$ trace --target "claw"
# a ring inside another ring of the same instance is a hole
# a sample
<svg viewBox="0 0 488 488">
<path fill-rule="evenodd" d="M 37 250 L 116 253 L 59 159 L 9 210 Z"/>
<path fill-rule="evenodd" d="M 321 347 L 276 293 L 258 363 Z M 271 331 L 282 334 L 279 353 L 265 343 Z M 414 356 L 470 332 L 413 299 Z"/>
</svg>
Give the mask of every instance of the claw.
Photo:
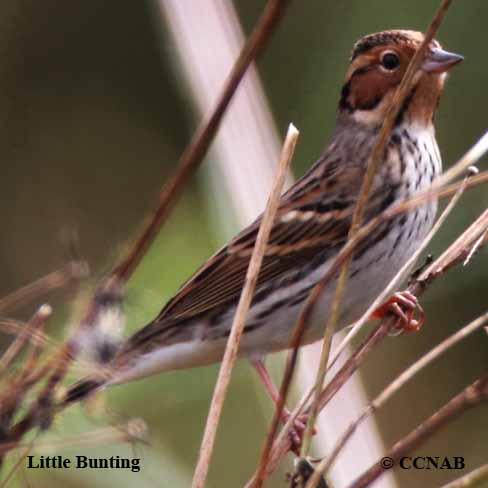
<svg viewBox="0 0 488 488">
<path fill-rule="evenodd" d="M 302 414 L 295 419 L 292 427 L 289 434 L 292 444 L 291 449 L 297 456 L 299 455 L 301 446 L 303 441 L 303 437 L 306 427 L 308 420 L 308 414 Z M 287 409 L 282 412 L 282 423 L 286 424 L 292 413 Z M 317 432 L 315 428 L 312 429 L 312 435 L 315 435 Z"/>
<path fill-rule="evenodd" d="M 425 320 L 425 314 L 416 297 L 411 293 L 407 291 L 394 293 L 388 300 L 375 310 L 375 312 L 371 315 L 376 318 L 382 318 L 388 314 L 396 315 L 397 319 L 393 329 L 395 334 L 397 330 L 400 334 L 404 331 L 410 332 L 417 331 L 421 328 Z M 418 313 L 418 319 L 413 318 L 416 310 Z"/>
</svg>

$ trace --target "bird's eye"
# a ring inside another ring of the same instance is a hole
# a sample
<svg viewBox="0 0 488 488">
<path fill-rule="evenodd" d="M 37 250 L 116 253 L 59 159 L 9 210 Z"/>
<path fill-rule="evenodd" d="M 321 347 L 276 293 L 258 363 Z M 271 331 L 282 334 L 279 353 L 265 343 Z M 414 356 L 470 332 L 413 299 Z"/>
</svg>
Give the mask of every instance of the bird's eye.
<svg viewBox="0 0 488 488">
<path fill-rule="evenodd" d="M 400 62 L 398 55 L 392 52 L 387 52 L 382 56 L 381 60 L 382 66 L 386 69 L 390 71 L 395 69 L 399 66 Z"/>
</svg>

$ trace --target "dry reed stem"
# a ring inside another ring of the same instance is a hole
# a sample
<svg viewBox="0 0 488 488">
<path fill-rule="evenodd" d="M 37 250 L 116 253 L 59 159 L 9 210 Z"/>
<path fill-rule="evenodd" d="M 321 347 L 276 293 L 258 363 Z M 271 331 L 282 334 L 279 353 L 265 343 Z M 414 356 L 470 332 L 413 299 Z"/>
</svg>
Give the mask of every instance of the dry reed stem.
<svg viewBox="0 0 488 488">
<path fill-rule="evenodd" d="M 441 428 L 451 422 L 470 409 L 484 402 L 488 401 L 488 373 L 486 373 L 453 398 L 393 446 L 386 456 L 392 459 L 394 465 L 404 456 L 418 447 Z M 378 461 L 352 483 L 348 488 L 365 488 L 370 485 L 384 473 L 384 469 Z"/>
<path fill-rule="evenodd" d="M 385 149 L 398 114 L 404 101 L 413 88 L 415 75 L 420 68 L 428 48 L 450 5 L 453 0 L 442 0 L 426 32 L 424 39 L 412 58 L 399 86 L 393 97 L 367 163 L 365 173 L 352 218 L 347 240 L 351 240 L 356 234 L 362 222 L 367 201 L 377 170 L 383 162 Z M 330 309 L 329 315 L 325 324 L 322 348 L 315 385 L 315 395 L 304 435 L 301 452 L 301 456 L 307 456 L 310 449 L 312 433 L 319 407 L 319 394 L 325 378 L 332 337 L 338 320 L 340 304 L 345 286 L 351 257 L 347 257 L 342 264 Z M 320 282 L 315 286 L 323 289 Z M 313 304 L 307 301 L 308 306 L 313 307 Z M 317 300 L 320 294 L 316 293 Z"/>
<path fill-rule="evenodd" d="M 30 334 L 30 340 L 25 360 L 19 373 L 20 381 L 29 385 L 35 383 L 35 372 L 38 361 L 43 350 L 42 346 L 45 344 L 44 340 L 38 339 L 38 335 L 44 336 L 44 330 L 46 326 L 47 320 L 41 320 Z"/>
<path fill-rule="evenodd" d="M 170 213 L 188 180 L 205 156 L 233 96 L 248 67 L 263 50 L 283 15 L 289 0 L 268 0 L 263 12 L 254 29 L 248 38 L 225 83 L 221 92 L 208 116 L 203 119 L 179 160 L 176 173 L 160 193 L 158 206 L 147 222 L 142 232 L 127 254 L 111 272 L 111 280 L 118 282 L 126 282 L 136 268 Z"/>
<path fill-rule="evenodd" d="M 488 480 L 488 464 L 485 464 L 463 476 L 447 484 L 442 486 L 441 488 L 468 488 L 481 487 L 481 482 Z"/>
<path fill-rule="evenodd" d="M 374 413 L 386 403 L 393 395 L 416 375 L 426 367 L 437 359 L 449 349 L 460 342 L 474 332 L 482 327 L 488 320 L 488 311 L 443 341 L 423 356 L 404 371 L 392 382 L 371 402 L 366 407 L 357 419 L 351 423 L 344 433 L 336 443 L 330 454 L 317 466 L 314 473 L 307 484 L 306 488 L 314 488 L 319 481 L 321 476 L 327 472 L 343 448 L 362 422 L 369 416 Z"/>
<path fill-rule="evenodd" d="M 244 285 L 233 320 L 230 334 L 220 369 L 214 392 L 202 440 L 200 452 L 192 483 L 192 488 L 204 488 L 221 413 L 233 367 L 237 358 L 238 348 L 245 324 L 246 317 L 251 303 L 265 251 L 267 243 L 280 202 L 280 198 L 289 164 L 292 158 L 299 133 L 294 126 L 290 124 L 282 150 L 278 167 L 269 199 L 263 215 L 249 264 Z"/>
</svg>

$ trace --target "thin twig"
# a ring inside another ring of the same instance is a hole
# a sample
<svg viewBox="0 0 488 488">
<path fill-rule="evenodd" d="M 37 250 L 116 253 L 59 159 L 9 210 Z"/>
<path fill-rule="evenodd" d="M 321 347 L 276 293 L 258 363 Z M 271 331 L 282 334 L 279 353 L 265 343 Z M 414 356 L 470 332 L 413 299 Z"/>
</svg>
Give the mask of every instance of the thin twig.
<svg viewBox="0 0 488 488">
<path fill-rule="evenodd" d="M 239 343 L 244 329 L 246 317 L 249 309 L 268 240 L 273 224 L 275 214 L 279 207 L 280 197 L 285 180 L 288 167 L 291 160 L 299 133 L 294 126 L 290 124 L 281 154 L 278 168 L 271 192 L 260 226 L 249 264 L 244 285 L 235 314 L 230 334 L 220 369 L 211 404 L 202 441 L 198 462 L 193 476 L 192 488 L 204 488 L 219 421 L 222 409 L 234 364 L 237 358 Z"/>
<path fill-rule="evenodd" d="M 459 478 L 443 486 L 442 488 L 474 488 L 477 486 L 481 486 L 480 483 L 484 481 L 488 480 L 488 464 L 484 464 L 478 468 Z"/>
<path fill-rule="evenodd" d="M 88 275 L 88 265 L 82 261 L 77 262 L 71 262 L 59 269 L 48 274 L 0 299 L 0 314 L 4 314 L 8 311 L 14 310 L 18 306 L 23 305 L 41 295 L 54 289 L 62 287 L 70 283 L 74 280 L 82 279 Z"/>
<path fill-rule="evenodd" d="M 8 366 L 15 357 L 20 351 L 24 344 L 31 339 L 32 335 L 42 326 L 52 313 L 52 308 L 46 304 L 41 306 L 40 306 L 36 312 L 29 321 L 25 324 L 23 328 L 5 352 L 0 359 L 0 374 L 5 373 Z"/>
<path fill-rule="evenodd" d="M 421 445 L 424 441 L 428 439 L 442 427 L 453 421 L 468 410 L 488 400 L 488 373 L 485 373 L 483 376 L 467 387 L 398 442 L 393 447 L 386 455 L 395 465 L 404 456 Z M 370 485 L 385 472 L 380 460 L 372 466 L 352 483 L 348 488 L 365 488 Z"/>
<path fill-rule="evenodd" d="M 319 481 L 321 476 L 326 473 L 341 451 L 348 441 L 356 431 L 359 425 L 369 416 L 374 413 L 380 408 L 401 388 L 423 369 L 437 359 L 449 349 L 483 326 L 488 320 L 488 311 L 443 341 L 418 360 L 403 372 L 391 383 L 365 408 L 361 414 L 347 429 L 337 442 L 331 452 L 315 469 L 314 473 L 307 484 L 306 488 L 314 488 Z"/>
<path fill-rule="evenodd" d="M 439 188 L 444 186 L 455 179 L 463 173 L 469 166 L 473 165 L 473 161 L 477 161 L 481 159 L 488 149 L 488 132 L 486 132 L 466 153 L 458 162 L 447 170 L 438 178 L 434 181 L 433 186 Z"/>
<path fill-rule="evenodd" d="M 148 221 L 140 235 L 128 253 L 114 269 L 111 273 L 111 279 L 121 283 L 127 281 L 139 263 L 170 213 L 188 180 L 203 159 L 218 129 L 224 115 L 235 92 L 248 67 L 263 50 L 283 15 L 289 0 L 268 0 L 262 15 L 246 42 L 227 79 L 224 84 L 222 91 L 208 117 L 203 120 L 197 129 L 191 141 L 181 156 L 177 168 L 177 172 L 160 194 L 158 206 Z"/>
<path fill-rule="evenodd" d="M 15 376 L 7 376 L 6 388 L 0 394 L 0 428 L 4 433 L 8 430 L 17 409 L 19 408 L 29 389 L 26 379 L 27 375 L 32 373 L 32 368 L 26 368 L 33 365 L 33 357 L 32 353 L 37 347 L 37 342 L 34 338 L 36 332 L 43 328 L 52 311 L 50 305 L 42 305 L 33 316 L 27 324 L 26 323 L 0 360 L 0 374 L 8 375 L 8 366 L 20 351 L 24 344 L 29 340 L 31 346 L 27 354 L 27 359 L 23 362 L 23 366 Z"/>
<path fill-rule="evenodd" d="M 453 0 L 442 0 L 429 26 L 421 44 L 415 53 L 398 88 L 395 92 L 372 150 L 367 162 L 364 176 L 352 218 L 347 240 L 351 240 L 357 233 L 363 219 L 367 201 L 373 182 L 374 177 L 378 169 L 384 160 L 384 155 L 391 131 L 394 126 L 395 121 L 404 101 L 413 88 L 415 75 L 420 68 L 428 48 L 450 5 Z M 335 330 L 339 314 L 340 305 L 347 278 L 349 264 L 352 257 L 350 256 L 342 263 L 333 298 L 324 330 L 322 349 L 315 384 L 315 395 L 303 439 L 301 453 L 302 457 L 308 455 L 310 449 L 312 434 L 319 408 L 319 395 L 325 378 L 332 337 Z M 319 283 L 316 287 L 322 288 Z"/>
<path fill-rule="evenodd" d="M 47 343 L 38 336 L 44 336 L 44 330 L 46 326 L 47 320 L 41 320 L 35 327 L 34 334 L 31 330 L 30 342 L 22 368 L 19 372 L 19 378 L 21 382 L 26 383 L 26 386 L 29 386 L 29 383 L 33 383 L 32 379 L 34 378 L 38 360 L 43 350 L 42 346 Z"/>
</svg>

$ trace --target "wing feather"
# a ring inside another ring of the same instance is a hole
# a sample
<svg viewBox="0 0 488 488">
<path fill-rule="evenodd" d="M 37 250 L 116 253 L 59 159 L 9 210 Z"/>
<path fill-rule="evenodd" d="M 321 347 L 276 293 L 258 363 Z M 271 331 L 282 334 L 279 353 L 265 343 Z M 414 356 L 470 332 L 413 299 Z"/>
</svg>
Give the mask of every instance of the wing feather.
<svg viewBox="0 0 488 488">
<path fill-rule="evenodd" d="M 326 256 L 328 252 L 336 249 L 346 238 L 355 196 L 351 192 L 351 184 L 357 185 L 361 175 L 359 166 L 340 166 L 334 163 L 333 168 L 325 172 L 324 159 L 321 159 L 309 172 L 284 194 L 268 244 L 257 283 L 257 289 L 270 280 L 279 278 L 298 269 L 310 260 L 319 250 L 321 255 Z M 180 289 L 173 299 L 168 302 L 155 321 L 162 322 L 188 319 L 230 302 L 237 300 L 243 287 L 250 258 L 261 221 L 261 216 L 245 229 L 206 262 Z M 334 178 L 333 190 L 324 190 L 327 186 L 327 180 Z"/>
</svg>

